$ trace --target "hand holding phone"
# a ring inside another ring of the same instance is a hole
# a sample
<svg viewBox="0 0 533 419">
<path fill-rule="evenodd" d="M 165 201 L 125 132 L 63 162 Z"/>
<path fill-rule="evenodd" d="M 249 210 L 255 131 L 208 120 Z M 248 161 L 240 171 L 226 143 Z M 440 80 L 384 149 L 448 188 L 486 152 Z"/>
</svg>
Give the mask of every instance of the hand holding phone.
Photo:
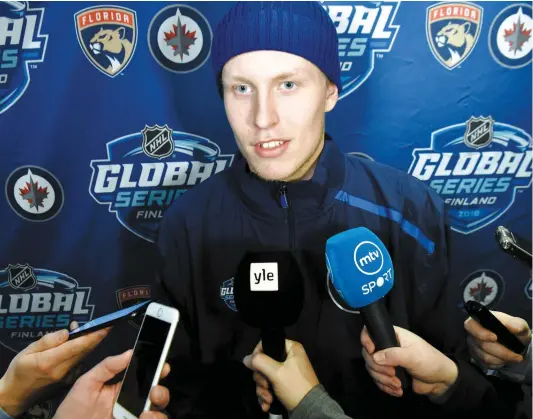
<svg viewBox="0 0 533 419">
<path fill-rule="evenodd" d="M 114 419 L 137 419 L 145 411 L 150 410 L 151 406 L 149 395 L 151 389 L 158 384 L 172 341 L 179 319 L 179 313 L 176 309 L 157 303 L 151 303 L 147 308 L 133 351 L 132 357 L 125 374 L 118 397 L 113 408 Z"/>
</svg>

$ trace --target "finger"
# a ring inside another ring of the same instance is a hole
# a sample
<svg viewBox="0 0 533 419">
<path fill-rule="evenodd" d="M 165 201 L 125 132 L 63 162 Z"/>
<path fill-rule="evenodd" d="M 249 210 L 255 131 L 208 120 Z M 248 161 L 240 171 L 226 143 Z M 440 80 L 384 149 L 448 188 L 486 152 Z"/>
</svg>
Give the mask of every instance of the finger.
<svg viewBox="0 0 533 419">
<path fill-rule="evenodd" d="M 470 335 L 479 340 L 493 342 L 497 340 L 497 336 L 492 332 L 480 325 L 477 321 L 470 317 L 464 322 L 464 328 Z"/>
<path fill-rule="evenodd" d="M 392 367 L 401 366 L 407 369 L 412 368 L 416 365 L 419 354 L 415 351 L 411 350 L 408 348 L 394 347 L 375 352 L 372 357 L 376 364 L 382 366 L 387 365 Z"/>
<path fill-rule="evenodd" d="M 70 331 L 77 329 L 79 326 L 79 325 L 76 321 L 72 321 L 70 324 Z"/>
<path fill-rule="evenodd" d="M 269 383 L 267 379 L 264 375 L 257 371 L 253 373 L 253 378 L 255 382 L 257 385 L 266 389 L 270 388 L 269 387 Z"/>
<path fill-rule="evenodd" d="M 256 394 L 262 401 L 267 403 L 270 404 L 273 402 L 273 397 L 270 391 L 264 389 L 260 387 L 256 387 Z"/>
<path fill-rule="evenodd" d="M 167 415 L 164 415 L 166 414 L 160 412 L 146 411 L 147 412 L 143 412 L 140 416 L 139 419 L 168 419 Z"/>
<path fill-rule="evenodd" d="M 166 378 L 169 374 L 171 370 L 171 368 L 169 364 L 167 363 L 165 363 L 163 368 L 161 374 L 160 378 L 162 379 Z"/>
<path fill-rule="evenodd" d="M 102 385 L 119 373 L 125 370 L 131 358 L 132 350 L 129 350 L 119 355 L 108 357 L 94 367 L 83 376 L 84 381 Z"/>
<path fill-rule="evenodd" d="M 170 395 L 169 391 L 166 387 L 159 385 L 154 386 L 150 392 L 150 400 L 153 405 L 159 409 L 165 409 L 168 404 L 170 400 Z"/>
<path fill-rule="evenodd" d="M 263 353 L 262 341 L 259 341 L 259 342 L 254 349 L 253 354 L 259 353 Z"/>
<path fill-rule="evenodd" d="M 260 398 L 258 398 L 258 401 L 260 405 L 263 412 L 267 412 L 270 408 L 270 404 L 268 403 L 267 403 Z"/>
<path fill-rule="evenodd" d="M 282 364 L 269 357 L 263 353 L 258 352 L 251 355 L 246 356 L 243 361 L 246 366 L 252 370 L 261 372 L 268 380 L 274 384 L 276 377 L 277 371 L 281 368 Z"/>
<path fill-rule="evenodd" d="M 379 373 L 382 374 L 390 376 L 395 376 L 395 370 L 393 366 L 380 365 L 376 363 L 371 355 L 364 349 L 363 348 L 362 353 L 363 357 L 367 366 Z"/>
<path fill-rule="evenodd" d="M 491 368 L 495 369 L 499 368 L 503 366 L 505 362 L 504 361 L 486 353 L 479 347 L 474 339 L 469 337 L 467 339 L 467 343 L 469 347 L 471 355 L 479 361 L 480 361 L 487 366 Z"/>
<path fill-rule="evenodd" d="M 305 351 L 302 345 L 295 345 L 298 343 L 295 341 L 291 341 L 293 340 L 286 339 L 285 341 L 285 345 L 287 356 L 288 357 L 289 355 L 294 353 L 294 351 Z"/>
<path fill-rule="evenodd" d="M 361 342 L 364 347 L 369 354 L 372 354 L 375 350 L 375 346 L 373 342 L 368 333 L 366 326 L 362 329 L 361 336 Z"/>
<path fill-rule="evenodd" d="M 508 330 L 515 335 L 522 338 L 529 338 L 531 333 L 529 326 L 526 321 L 518 317 L 514 317 L 502 312 L 494 311 L 490 312 L 501 321 Z"/>
<path fill-rule="evenodd" d="M 435 388 L 435 385 L 431 383 L 425 383 L 421 381 L 417 380 L 413 380 L 412 388 L 413 390 L 416 394 L 425 395 L 429 394 L 433 392 Z"/>
<path fill-rule="evenodd" d="M 29 354 L 32 353 L 44 352 L 45 351 L 59 346 L 68 340 L 68 331 L 65 329 L 54 332 L 46 334 L 45 336 L 29 345 L 24 351 Z"/>
<path fill-rule="evenodd" d="M 379 383 L 376 383 L 379 389 L 384 392 L 394 397 L 400 397 L 403 393 L 404 392 L 400 389 L 397 389 L 389 387 L 390 386 L 383 385 Z"/>
<path fill-rule="evenodd" d="M 66 342 L 58 348 L 49 350 L 42 352 L 44 362 L 49 362 L 58 365 L 65 362 L 67 366 L 76 364 L 80 360 L 86 356 L 90 352 L 106 337 L 109 332 L 110 328 L 106 328 Z"/>
<path fill-rule="evenodd" d="M 392 377 L 387 375 L 381 374 L 367 367 L 367 370 L 374 381 L 383 385 L 393 388 L 401 388 L 401 384 L 400 380 L 396 377 L 394 376 Z"/>
<path fill-rule="evenodd" d="M 505 362 L 520 362 L 523 360 L 522 356 L 512 351 L 499 343 L 489 342 L 482 342 L 481 344 L 477 342 L 478 347 L 487 354 L 492 356 Z"/>
</svg>

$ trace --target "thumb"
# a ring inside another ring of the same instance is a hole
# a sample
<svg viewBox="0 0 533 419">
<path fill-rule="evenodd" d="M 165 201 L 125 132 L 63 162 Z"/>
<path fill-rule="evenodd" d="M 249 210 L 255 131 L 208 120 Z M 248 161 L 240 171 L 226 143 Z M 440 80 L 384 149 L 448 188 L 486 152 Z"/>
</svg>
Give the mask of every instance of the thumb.
<svg viewBox="0 0 533 419">
<path fill-rule="evenodd" d="M 121 354 L 108 357 L 94 367 L 88 372 L 86 373 L 84 378 L 90 382 L 98 384 L 103 384 L 111 379 L 116 375 L 126 369 L 131 358 L 133 351 L 129 350 Z"/>
<path fill-rule="evenodd" d="M 512 333 L 516 335 L 524 335 L 528 333 L 529 328 L 526 322 L 522 319 L 517 317 L 514 317 L 508 322 L 507 327 L 511 332 Z"/>
<path fill-rule="evenodd" d="M 269 381 L 275 386 L 278 369 L 279 370 L 281 368 L 282 364 L 276 361 L 263 353 L 257 353 L 246 356 L 243 360 L 243 362 L 247 368 L 261 373 L 266 376 Z"/>
<path fill-rule="evenodd" d="M 29 345 L 24 351 L 28 354 L 42 352 L 47 350 L 58 346 L 67 341 L 69 335 L 67 330 L 63 329 L 52 333 L 48 333 L 38 340 Z"/>
<path fill-rule="evenodd" d="M 406 348 L 396 347 L 392 347 L 377 352 L 373 355 L 373 359 L 376 363 L 380 365 L 393 366 L 401 366 L 407 369 L 413 364 L 414 358 L 417 354 L 413 354 Z"/>
</svg>

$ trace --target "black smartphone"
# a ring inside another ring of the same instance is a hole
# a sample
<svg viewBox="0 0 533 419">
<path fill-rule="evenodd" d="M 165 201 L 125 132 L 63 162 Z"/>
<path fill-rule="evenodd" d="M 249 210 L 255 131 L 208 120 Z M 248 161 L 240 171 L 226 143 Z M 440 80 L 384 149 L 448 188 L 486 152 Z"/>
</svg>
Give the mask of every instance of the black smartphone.
<svg viewBox="0 0 533 419">
<path fill-rule="evenodd" d="M 522 355 L 526 348 L 524 344 L 503 325 L 485 306 L 478 302 L 473 300 L 469 300 L 464 305 L 464 307 L 470 316 L 480 323 L 485 328 L 496 334 L 498 342 L 517 354 Z"/>
<path fill-rule="evenodd" d="M 530 242 L 516 234 L 512 232 L 504 226 L 498 226 L 495 233 L 497 241 L 502 250 L 523 262 L 530 267 L 532 267 L 532 257 L 531 250 L 532 246 Z"/>
<path fill-rule="evenodd" d="M 121 320 L 126 319 L 132 316 L 136 316 L 145 311 L 148 305 L 153 300 L 148 300 L 135 305 L 109 314 L 92 320 L 69 332 L 69 339 L 73 339 L 110 326 L 117 323 Z"/>
</svg>

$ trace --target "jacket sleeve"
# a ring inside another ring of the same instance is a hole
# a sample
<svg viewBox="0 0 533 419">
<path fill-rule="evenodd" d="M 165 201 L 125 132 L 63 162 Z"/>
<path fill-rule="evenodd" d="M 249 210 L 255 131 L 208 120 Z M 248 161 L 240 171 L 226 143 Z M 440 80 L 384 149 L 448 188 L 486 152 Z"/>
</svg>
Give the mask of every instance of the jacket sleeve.
<svg viewBox="0 0 533 419">
<path fill-rule="evenodd" d="M 458 378 L 452 389 L 440 398 L 430 399 L 434 403 L 440 406 L 443 411 L 458 417 L 481 417 L 487 419 L 514 418 L 518 402 L 524 396 L 519 384 L 507 382 L 496 377 L 487 377 L 482 370 L 470 362 L 455 359 L 459 373 Z"/>
<path fill-rule="evenodd" d="M 310 391 L 306 395 L 289 415 L 289 419 L 351 419 L 345 415 L 342 409 L 337 402 L 330 397 L 323 386 L 324 385 L 319 384 Z"/>
</svg>

